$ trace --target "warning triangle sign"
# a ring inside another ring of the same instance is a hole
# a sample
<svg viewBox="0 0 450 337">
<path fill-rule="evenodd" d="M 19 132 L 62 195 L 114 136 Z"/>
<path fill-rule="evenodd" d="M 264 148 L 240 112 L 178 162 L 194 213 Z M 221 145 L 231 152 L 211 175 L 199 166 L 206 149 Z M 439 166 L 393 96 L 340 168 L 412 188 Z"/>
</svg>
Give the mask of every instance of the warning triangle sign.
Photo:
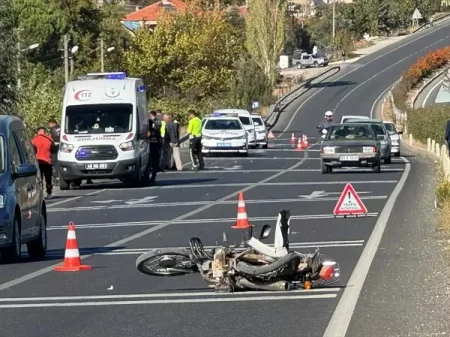
<svg viewBox="0 0 450 337">
<path fill-rule="evenodd" d="M 348 183 L 345 187 L 333 211 L 334 215 L 339 215 L 343 216 L 350 215 L 365 215 L 368 213 L 367 209 L 356 192 L 352 185 Z"/>
</svg>

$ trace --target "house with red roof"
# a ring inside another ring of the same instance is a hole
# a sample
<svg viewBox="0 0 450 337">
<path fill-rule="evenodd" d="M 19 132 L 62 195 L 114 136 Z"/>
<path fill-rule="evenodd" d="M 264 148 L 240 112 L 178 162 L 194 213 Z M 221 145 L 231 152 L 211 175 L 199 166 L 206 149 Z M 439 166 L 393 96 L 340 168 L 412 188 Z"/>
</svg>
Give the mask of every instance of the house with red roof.
<svg viewBox="0 0 450 337">
<path fill-rule="evenodd" d="M 156 26 L 159 19 L 162 14 L 167 11 L 180 11 L 186 9 L 186 4 L 179 0 L 163 0 L 156 3 L 136 11 L 127 15 L 123 21 L 121 21 L 124 26 L 131 31 L 133 31 L 141 27 L 146 27 L 152 29 Z"/>
</svg>

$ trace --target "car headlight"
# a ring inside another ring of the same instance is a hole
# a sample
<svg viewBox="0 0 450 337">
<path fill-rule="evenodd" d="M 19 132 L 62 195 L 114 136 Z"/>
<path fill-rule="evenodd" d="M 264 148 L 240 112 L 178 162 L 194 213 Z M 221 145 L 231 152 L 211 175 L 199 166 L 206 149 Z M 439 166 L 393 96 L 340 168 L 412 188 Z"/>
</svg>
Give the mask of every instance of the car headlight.
<svg viewBox="0 0 450 337">
<path fill-rule="evenodd" d="M 60 144 L 59 151 L 62 152 L 67 153 L 71 153 L 74 149 L 74 145 L 62 142 Z"/>
<path fill-rule="evenodd" d="M 119 146 L 119 148 L 123 151 L 127 151 L 134 150 L 135 148 L 134 141 L 129 141 L 127 142 L 121 143 Z"/>
<path fill-rule="evenodd" d="M 363 153 L 372 153 L 376 152 L 376 148 L 371 146 L 369 147 L 363 147 Z"/>
<path fill-rule="evenodd" d="M 325 147 L 322 149 L 322 153 L 327 154 L 335 154 L 335 147 Z"/>
<path fill-rule="evenodd" d="M 0 208 L 4 208 L 5 206 L 6 201 L 6 197 L 5 196 L 0 194 Z"/>
<path fill-rule="evenodd" d="M 392 143 L 392 145 L 397 146 L 399 146 L 400 145 L 398 140 L 393 140 Z"/>
</svg>

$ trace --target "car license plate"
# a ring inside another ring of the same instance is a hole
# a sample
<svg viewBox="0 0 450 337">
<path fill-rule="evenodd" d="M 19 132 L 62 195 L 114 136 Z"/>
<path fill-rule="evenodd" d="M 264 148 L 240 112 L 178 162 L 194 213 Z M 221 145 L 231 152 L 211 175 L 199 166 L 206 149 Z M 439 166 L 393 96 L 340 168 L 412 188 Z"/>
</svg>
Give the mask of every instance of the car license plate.
<svg viewBox="0 0 450 337">
<path fill-rule="evenodd" d="M 217 146 L 220 147 L 231 147 L 231 143 L 217 143 Z"/>
<path fill-rule="evenodd" d="M 89 164 L 85 164 L 85 168 L 88 170 L 94 170 L 103 169 L 107 169 L 108 167 L 109 166 L 105 163 L 98 163 L 92 164 L 93 163 Z"/>
<path fill-rule="evenodd" d="M 358 161 L 359 159 L 359 157 L 357 156 L 341 156 L 340 159 L 340 161 Z"/>
</svg>

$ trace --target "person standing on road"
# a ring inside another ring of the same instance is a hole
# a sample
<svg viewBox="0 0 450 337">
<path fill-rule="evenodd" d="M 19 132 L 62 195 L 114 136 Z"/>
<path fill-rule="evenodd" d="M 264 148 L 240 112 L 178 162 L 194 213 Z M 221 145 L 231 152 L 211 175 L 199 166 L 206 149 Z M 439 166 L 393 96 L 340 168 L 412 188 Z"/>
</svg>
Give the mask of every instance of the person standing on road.
<svg viewBox="0 0 450 337">
<path fill-rule="evenodd" d="M 167 133 L 169 137 L 169 150 L 168 157 L 169 161 L 168 165 L 170 169 L 173 167 L 174 163 L 178 171 L 182 171 L 183 168 L 180 156 L 179 139 L 179 124 L 172 121 L 170 114 L 164 114 L 163 118 L 166 123 Z"/>
<path fill-rule="evenodd" d="M 160 131 L 161 137 L 161 141 L 160 162 L 160 167 L 161 171 L 163 171 L 167 169 L 169 169 L 170 155 L 171 150 L 170 143 L 170 138 L 167 127 L 166 122 L 162 115 L 161 120 L 161 127 Z"/>
<path fill-rule="evenodd" d="M 37 136 L 33 138 L 32 143 L 36 150 L 36 157 L 38 161 L 39 167 L 41 174 L 41 179 L 45 179 L 47 196 L 48 200 L 52 198 L 52 154 L 56 153 L 57 149 L 54 142 L 51 137 L 46 134 L 46 130 L 43 126 L 37 129 Z"/>
<path fill-rule="evenodd" d="M 57 157 L 57 151 L 59 150 L 60 138 L 60 126 L 57 122 L 56 119 L 50 119 L 49 122 L 49 132 L 55 144 L 56 148 L 56 152 L 51 154 L 53 155 L 52 156 L 53 176 L 56 182 L 58 181 L 59 177 L 59 171 Z"/>
<path fill-rule="evenodd" d="M 202 124 L 201 120 L 198 116 L 198 113 L 191 109 L 188 112 L 190 119 L 188 125 L 187 132 L 189 136 L 189 141 L 190 155 L 192 163 L 192 170 L 204 170 L 204 163 L 202 154 L 201 133 Z"/>
<path fill-rule="evenodd" d="M 161 144 L 160 140 L 159 129 L 155 127 L 156 123 L 156 112 L 151 111 L 149 115 L 149 120 L 147 136 L 148 136 L 150 149 L 150 157 L 149 159 L 152 171 L 150 180 L 151 184 L 155 184 L 156 176 L 159 170 Z"/>
</svg>

